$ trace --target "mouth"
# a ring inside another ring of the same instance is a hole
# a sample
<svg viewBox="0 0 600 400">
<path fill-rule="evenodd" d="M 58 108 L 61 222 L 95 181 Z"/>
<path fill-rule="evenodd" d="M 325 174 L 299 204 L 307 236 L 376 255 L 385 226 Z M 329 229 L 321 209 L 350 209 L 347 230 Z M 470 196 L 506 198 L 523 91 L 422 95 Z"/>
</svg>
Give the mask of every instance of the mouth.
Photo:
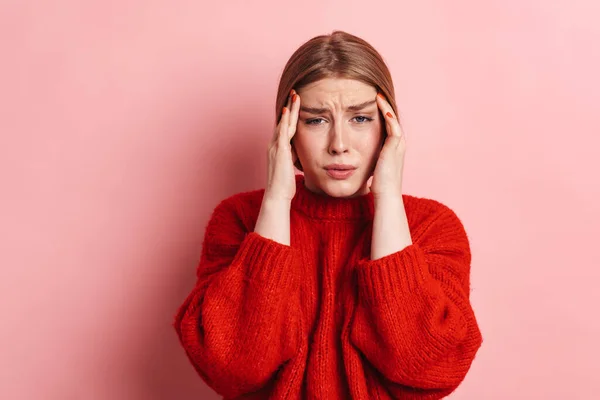
<svg viewBox="0 0 600 400">
<path fill-rule="evenodd" d="M 341 164 L 332 164 L 325 166 L 325 168 L 327 175 L 334 179 L 339 180 L 343 180 L 348 178 L 354 173 L 357 168 L 351 165 Z"/>
<path fill-rule="evenodd" d="M 323 167 L 327 170 L 342 170 L 340 171 L 352 170 L 356 169 L 356 167 L 352 165 L 346 164 L 330 164 Z"/>
</svg>

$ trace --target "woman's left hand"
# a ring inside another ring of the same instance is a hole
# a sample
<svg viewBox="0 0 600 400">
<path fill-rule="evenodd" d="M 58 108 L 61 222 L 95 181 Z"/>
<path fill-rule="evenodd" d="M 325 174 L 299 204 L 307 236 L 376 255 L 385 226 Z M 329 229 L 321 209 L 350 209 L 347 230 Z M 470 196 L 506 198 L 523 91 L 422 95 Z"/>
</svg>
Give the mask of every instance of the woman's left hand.
<svg viewBox="0 0 600 400">
<path fill-rule="evenodd" d="M 379 108 L 384 116 L 385 124 L 385 130 L 387 134 L 374 171 L 370 190 L 376 198 L 391 196 L 402 199 L 402 180 L 404 161 L 406 146 L 406 137 L 391 106 L 381 93 L 377 94 L 377 103 Z"/>
</svg>

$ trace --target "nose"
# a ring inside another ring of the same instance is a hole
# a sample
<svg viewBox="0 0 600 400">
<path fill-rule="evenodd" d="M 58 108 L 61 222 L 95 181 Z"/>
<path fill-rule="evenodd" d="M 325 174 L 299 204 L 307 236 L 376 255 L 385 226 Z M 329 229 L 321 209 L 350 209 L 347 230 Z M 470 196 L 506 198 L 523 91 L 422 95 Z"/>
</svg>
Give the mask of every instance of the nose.
<svg viewBox="0 0 600 400">
<path fill-rule="evenodd" d="M 329 154 L 334 155 L 346 153 L 349 151 L 349 144 L 347 135 L 340 123 L 339 122 L 332 124 L 330 135 L 329 148 Z"/>
</svg>

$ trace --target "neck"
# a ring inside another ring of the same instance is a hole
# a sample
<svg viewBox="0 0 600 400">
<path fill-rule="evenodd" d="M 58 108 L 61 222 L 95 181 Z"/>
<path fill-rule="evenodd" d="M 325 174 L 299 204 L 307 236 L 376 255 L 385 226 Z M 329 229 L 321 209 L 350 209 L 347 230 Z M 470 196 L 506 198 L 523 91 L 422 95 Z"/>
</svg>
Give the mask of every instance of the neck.
<svg viewBox="0 0 600 400">
<path fill-rule="evenodd" d="M 316 193 L 308 189 L 305 185 L 305 180 L 303 175 L 296 175 L 296 194 L 293 199 L 291 205 L 293 209 L 310 217 L 315 219 L 334 220 L 359 220 L 372 219 L 374 214 L 374 201 L 372 193 L 363 194 L 349 198 L 343 198 L 333 197 L 326 194 Z"/>
</svg>

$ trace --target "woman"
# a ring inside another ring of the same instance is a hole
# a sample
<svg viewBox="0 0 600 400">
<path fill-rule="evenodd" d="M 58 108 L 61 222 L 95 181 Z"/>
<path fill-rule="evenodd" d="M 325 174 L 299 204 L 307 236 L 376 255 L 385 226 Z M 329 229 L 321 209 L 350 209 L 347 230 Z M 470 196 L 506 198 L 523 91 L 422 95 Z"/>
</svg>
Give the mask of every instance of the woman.
<svg viewBox="0 0 600 400">
<path fill-rule="evenodd" d="M 402 174 L 406 140 L 398 120 L 391 75 L 377 51 L 362 39 L 344 32 L 337 31 L 311 39 L 296 51 L 286 65 L 280 81 L 276 105 L 278 123 L 268 150 L 268 177 L 265 189 L 236 194 L 218 204 L 207 226 L 195 287 L 175 316 L 175 327 L 190 361 L 207 384 L 226 399 L 440 399 L 455 390 L 465 376 L 483 340 L 469 300 L 470 246 L 464 227 L 453 211 L 437 201 L 402 194 Z M 294 164 L 305 174 L 296 176 Z"/>
</svg>

